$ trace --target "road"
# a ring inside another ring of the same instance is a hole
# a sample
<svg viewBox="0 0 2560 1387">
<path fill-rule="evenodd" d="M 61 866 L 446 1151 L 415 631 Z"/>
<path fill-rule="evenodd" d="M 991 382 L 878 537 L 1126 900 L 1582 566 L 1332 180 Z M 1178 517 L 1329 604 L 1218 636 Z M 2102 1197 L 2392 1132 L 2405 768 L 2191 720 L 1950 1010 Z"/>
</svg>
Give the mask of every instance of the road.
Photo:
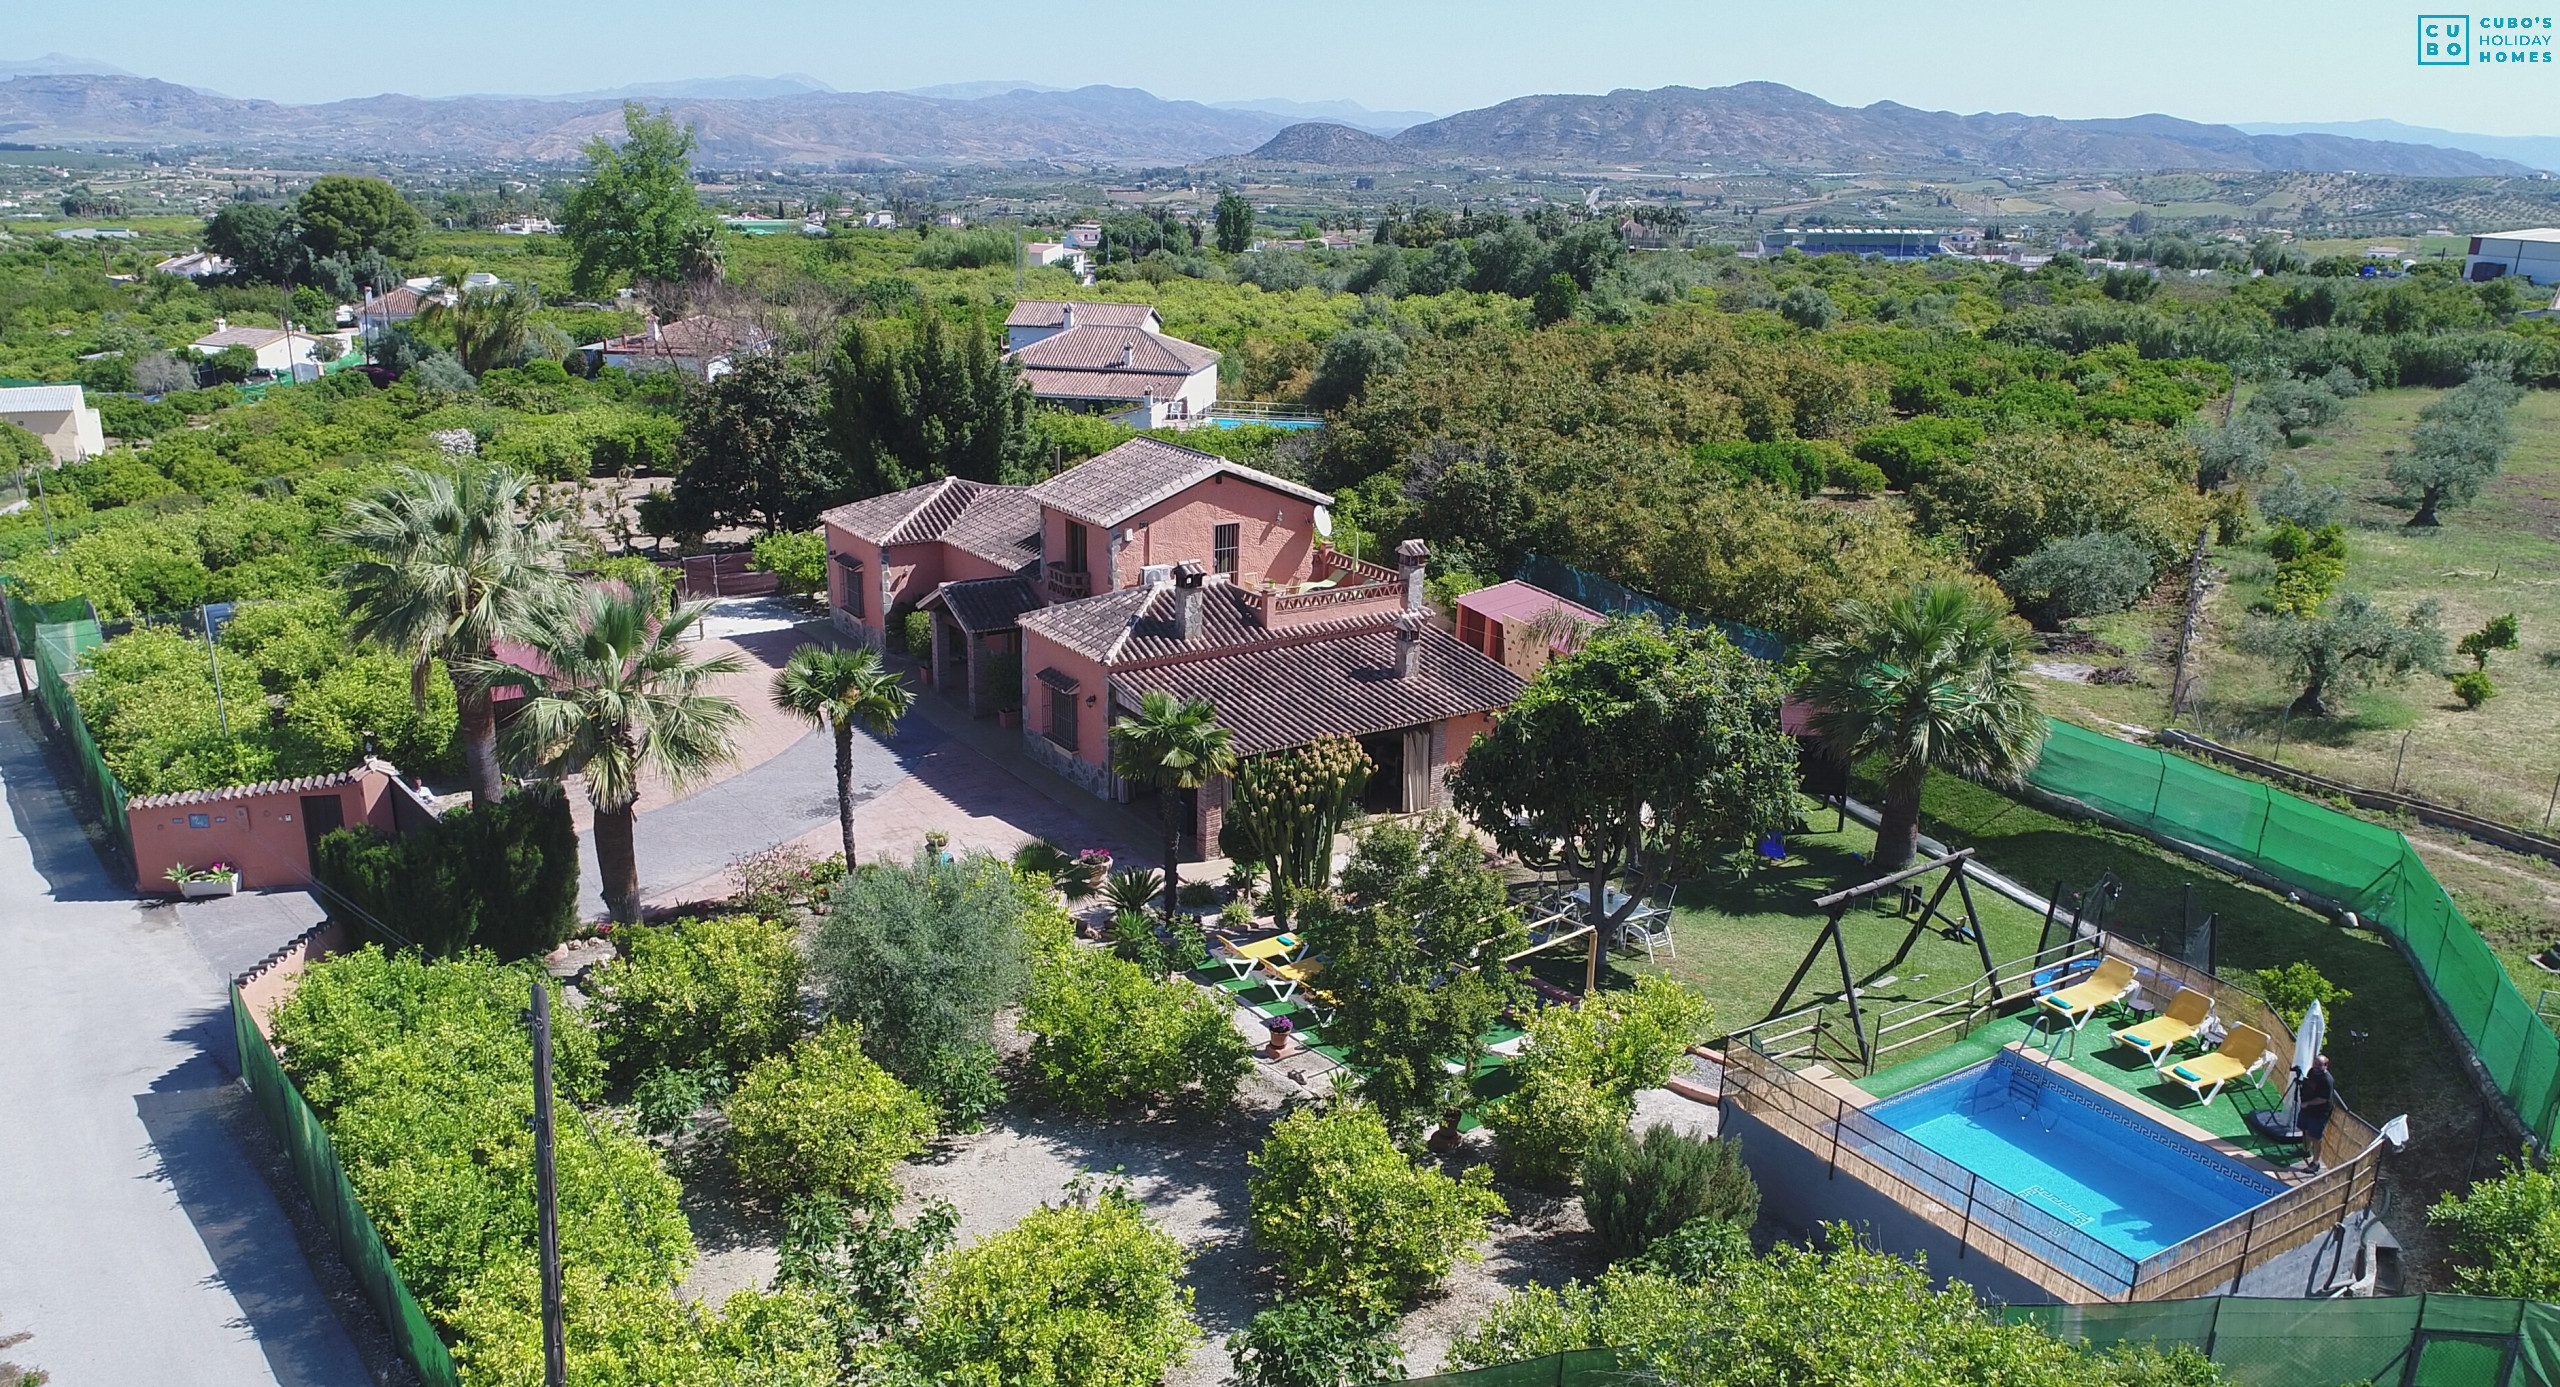
<svg viewBox="0 0 2560 1387">
<path fill-rule="evenodd" d="M 247 1102 L 236 1082 L 223 977 L 167 910 L 146 911 L 108 879 L 46 769 L 31 712 L 11 690 L 0 705 L 0 1014 L 9 1021 L 0 1092 L 8 1139 L 0 1142 L 0 1339 L 26 1334 L 4 1357 L 47 1372 L 55 1386 L 353 1387 L 370 1379 L 320 1291 L 275 1197 L 226 1128 Z"/>
</svg>

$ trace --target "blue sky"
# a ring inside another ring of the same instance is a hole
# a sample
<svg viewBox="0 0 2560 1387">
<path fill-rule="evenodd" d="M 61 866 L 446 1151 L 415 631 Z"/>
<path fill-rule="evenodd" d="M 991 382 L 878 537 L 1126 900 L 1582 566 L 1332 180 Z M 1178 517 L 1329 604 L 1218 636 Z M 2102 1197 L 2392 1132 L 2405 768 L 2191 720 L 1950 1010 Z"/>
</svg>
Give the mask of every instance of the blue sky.
<svg viewBox="0 0 2560 1387">
<path fill-rule="evenodd" d="M 1933 109 L 2021 111 L 2078 118 L 2160 112 L 2208 121 L 2382 119 L 2499 134 L 2560 134 L 2560 62 L 2510 70 L 2416 66 L 2416 15 L 2460 4 L 2311 0 L 2163 0 L 2128 6 L 1964 8 L 1846 0 L 1748 3 L 1605 0 L 1311 0 L 1118 7 L 989 0 L 887 3 L 865 0 L 617 0 L 599 5 L 488 0 L 262 9 L 231 18 L 197 0 L 11 0 L 0 57 L 22 59 L 57 50 L 233 95 L 305 102 L 376 93 L 558 92 L 691 77 L 802 72 L 849 91 L 986 79 L 1137 86 L 1174 99 L 1347 98 L 1374 107 L 1452 111 L 1529 93 L 1777 80 L 1848 105 L 1887 99 Z M 2560 15 L 2560 0 L 2533 0 L 2499 12 Z"/>
</svg>

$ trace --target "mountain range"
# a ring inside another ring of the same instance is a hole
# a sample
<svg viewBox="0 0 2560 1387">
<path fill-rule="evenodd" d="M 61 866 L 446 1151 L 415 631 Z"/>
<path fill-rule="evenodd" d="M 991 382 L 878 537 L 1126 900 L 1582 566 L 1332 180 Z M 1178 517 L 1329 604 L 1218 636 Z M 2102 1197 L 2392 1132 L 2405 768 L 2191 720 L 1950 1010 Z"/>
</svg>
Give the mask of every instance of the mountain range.
<svg viewBox="0 0 2560 1387">
<path fill-rule="evenodd" d="M 2518 161 L 2538 169 L 2560 171 L 2560 136 L 2496 136 L 2407 125 L 2397 121 L 2376 119 L 2344 122 L 2306 123 L 2239 123 L 2234 127 L 2252 134 L 2319 134 L 2462 149 L 2487 156 Z"/>
<path fill-rule="evenodd" d="M 1841 171 L 2005 170 L 2065 174 L 2172 169 L 2351 171 L 2412 176 L 2466 176 L 2531 172 L 2524 164 L 2460 149 L 2323 134 L 2258 134 L 2159 115 L 2079 121 L 2011 113 L 1955 114 L 1881 102 L 1861 108 L 1840 107 L 1779 83 L 1754 82 L 1713 89 L 1673 88 L 1525 97 L 1411 127 L 1382 142 L 1293 127 L 1243 158 L 1246 164 L 1361 166 L 1461 162 Z"/>
<path fill-rule="evenodd" d="M 384 95 L 303 106 L 229 97 L 140 76 L 59 71 L 21 72 L 0 83 L 0 139 L 20 144 L 219 149 L 345 158 L 555 162 L 572 160 L 590 139 L 618 132 L 623 97 L 660 101 L 697 130 L 704 165 L 855 167 L 1032 162 L 1157 165 L 1236 159 L 1240 164 L 1363 167 L 1481 163 L 1529 166 L 2089 173 L 2174 169 L 2355 171 L 2424 177 L 2528 173 L 2525 164 L 2470 150 L 2325 133 L 2261 134 L 2156 115 L 2107 120 L 1924 111 L 1889 102 L 1846 108 L 1778 84 L 1530 96 L 1380 134 L 1416 112 L 1378 112 L 1339 103 L 1363 120 L 1302 121 L 1309 104 L 1275 100 L 1205 105 L 1107 85 L 1058 90 L 1008 83 L 965 84 L 913 92 L 838 92 L 802 75 L 651 84 L 563 97 Z M 81 66 L 83 61 L 52 55 L 27 66 Z"/>
</svg>

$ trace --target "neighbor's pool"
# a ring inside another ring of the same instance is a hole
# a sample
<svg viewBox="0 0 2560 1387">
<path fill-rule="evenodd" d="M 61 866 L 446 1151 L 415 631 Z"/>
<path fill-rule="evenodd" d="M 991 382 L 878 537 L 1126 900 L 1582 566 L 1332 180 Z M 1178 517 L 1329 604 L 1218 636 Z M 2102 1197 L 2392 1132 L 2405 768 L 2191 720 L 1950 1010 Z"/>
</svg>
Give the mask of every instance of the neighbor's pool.
<svg viewBox="0 0 2560 1387">
<path fill-rule="evenodd" d="M 2015 1054 L 2003 1053 L 1986 1063 L 1911 1090 L 1866 1109 L 1867 1114 L 2047 1214 L 2138 1262 L 2281 1194 L 2278 1182 Z"/>
<path fill-rule="evenodd" d="M 1211 426 L 1222 429 L 1230 429 L 1242 427 L 1268 427 L 1293 430 L 1315 429 L 1323 426 L 1320 419 L 1294 418 L 1261 418 L 1225 416 L 1212 414 L 1206 417 L 1205 422 Z"/>
</svg>

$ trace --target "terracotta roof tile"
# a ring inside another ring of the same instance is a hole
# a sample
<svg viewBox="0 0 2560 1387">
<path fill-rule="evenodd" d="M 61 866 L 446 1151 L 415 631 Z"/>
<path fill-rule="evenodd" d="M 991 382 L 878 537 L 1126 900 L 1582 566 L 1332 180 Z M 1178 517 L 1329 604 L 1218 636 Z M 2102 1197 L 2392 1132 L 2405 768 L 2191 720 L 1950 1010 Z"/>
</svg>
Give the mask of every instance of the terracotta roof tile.
<svg viewBox="0 0 2560 1387">
<path fill-rule="evenodd" d="M 1024 613 L 1041 608 L 1043 600 L 1026 580 L 1017 577 L 944 583 L 919 606 L 947 611 L 956 623 L 973 636 L 1015 628 Z"/>
<path fill-rule="evenodd" d="M 1073 304 L 1078 325 L 1128 328 L 1141 327 L 1156 314 L 1152 305 L 1079 301 Z M 1056 327 L 1062 323 L 1065 301 L 1021 300 L 1014 305 L 1005 323 L 1005 327 Z"/>
<path fill-rule="evenodd" d="M 335 774 L 262 782 L 245 785 L 135 797 L 127 801 L 127 811 L 210 803 L 280 793 L 294 793 L 342 786 L 357 781 L 365 768 L 359 767 Z"/>
<path fill-rule="evenodd" d="M 1129 327 L 1089 326 L 1080 323 L 1009 353 L 1026 369 L 1169 373 L 1187 375 L 1220 361 L 1220 354 L 1211 348 Z"/>
<path fill-rule="evenodd" d="M 1114 684 L 1132 694 L 1159 692 L 1211 701 L 1239 756 L 1254 756 L 1306 744 L 1324 735 L 1360 736 L 1509 707 L 1525 686 L 1520 677 L 1432 626 L 1420 630 L 1416 673 L 1406 678 L 1394 674 L 1396 633 L 1392 625 L 1279 648 L 1237 651 L 1116 674 Z"/>
<path fill-rule="evenodd" d="M 1041 505 L 1054 508 L 1082 522 L 1107 527 L 1117 525 L 1143 510 L 1215 475 L 1234 476 L 1316 505 L 1330 504 L 1330 495 L 1211 454 L 1154 439 L 1134 438 L 1030 488 L 1030 495 Z"/>
</svg>

